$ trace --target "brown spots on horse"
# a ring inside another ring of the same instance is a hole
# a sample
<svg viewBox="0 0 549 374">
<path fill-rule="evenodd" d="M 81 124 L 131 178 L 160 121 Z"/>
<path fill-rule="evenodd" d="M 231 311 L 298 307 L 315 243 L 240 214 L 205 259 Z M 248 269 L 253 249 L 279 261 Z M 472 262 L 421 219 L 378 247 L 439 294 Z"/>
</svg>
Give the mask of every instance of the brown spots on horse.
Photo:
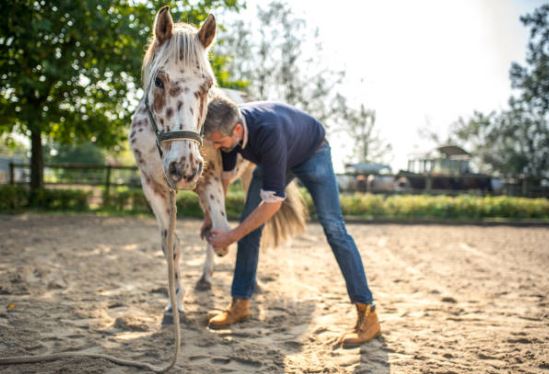
<svg viewBox="0 0 549 374">
<path fill-rule="evenodd" d="M 143 128 L 139 128 L 138 131 L 139 132 L 143 132 Z"/>
<path fill-rule="evenodd" d="M 183 103 L 182 101 L 178 101 L 177 104 L 177 111 L 179 112 L 181 110 Z"/>
<path fill-rule="evenodd" d="M 160 118 L 160 123 L 163 127 L 164 123 L 164 119 L 162 118 Z"/>
<path fill-rule="evenodd" d="M 139 164 L 144 164 L 144 159 L 143 159 L 141 151 L 137 149 L 134 149 L 134 154 L 136 159 Z"/>
<path fill-rule="evenodd" d="M 204 113 L 206 97 L 206 94 L 202 94 L 200 98 L 199 115 L 197 124 L 197 128 L 200 128 L 200 126 L 202 123 L 202 117 Z"/>
<path fill-rule="evenodd" d="M 191 115 L 195 116 L 194 115 L 194 111 L 192 107 L 191 106 L 190 111 Z"/>
<path fill-rule="evenodd" d="M 130 138 L 134 138 L 136 134 L 135 130 L 133 130 L 130 135 Z"/>
<path fill-rule="evenodd" d="M 194 155 L 191 153 L 189 157 L 191 165 L 192 164 L 194 164 Z M 190 149 L 190 145 L 189 143 L 189 147 Z"/>
<path fill-rule="evenodd" d="M 209 196 L 211 200 L 214 200 L 214 196 L 215 195 L 211 194 Z"/>
<path fill-rule="evenodd" d="M 179 85 L 175 85 L 170 88 L 169 93 L 172 97 L 174 97 L 178 96 L 181 92 L 182 90 L 180 86 Z"/>
<path fill-rule="evenodd" d="M 220 210 L 220 214 L 224 217 L 225 217 L 225 212 L 221 211 Z"/>
<path fill-rule="evenodd" d="M 183 91 L 185 92 L 183 93 L 189 93 L 190 92 L 190 88 L 188 87 L 184 87 Z"/>
<path fill-rule="evenodd" d="M 155 91 L 154 89 L 153 107 L 155 111 L 157 113 L 162 111 L 166 105 L 166 96 L 163 90 L 157 89 Z"/>
<path fill-rule="evenodd" d="M 167 119 L 170 119 L 173 115 L 173 108 L 170 107 L 166 109 L 166 115 Z"/>
<path fill-rule="evenodd" d="M 164 187 L 155 181 L 153 180 L 152 179 L 150 185 L 154 193 L 158 195 L 164 199 L 167 199 L 168 196 Z"/>
</svg>

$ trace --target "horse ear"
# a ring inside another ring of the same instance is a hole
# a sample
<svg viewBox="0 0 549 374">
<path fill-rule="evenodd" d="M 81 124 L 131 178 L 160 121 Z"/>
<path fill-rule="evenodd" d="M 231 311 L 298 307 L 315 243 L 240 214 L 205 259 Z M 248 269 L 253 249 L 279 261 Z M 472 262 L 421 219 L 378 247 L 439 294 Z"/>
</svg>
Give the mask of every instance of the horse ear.
<svg viewBox="0 0 549 374">
<path fill-rule="evenodd" d="M 154 35 L 158 45 L 161 45 L 172 36 L 173 28 L 174 24 L 168 6 L 163 6 L 158 12 L 155 18 L 154 27 Z"/>
<path fill-rule="evenodd" d="M 212 43 L 216 34 L 216 22 L 215 17 L 211 14 L 209 14 L 206 20 L 201 27 L 198 33 L 198 37 L 204 48 L 208 48 Z"/>
</svg>

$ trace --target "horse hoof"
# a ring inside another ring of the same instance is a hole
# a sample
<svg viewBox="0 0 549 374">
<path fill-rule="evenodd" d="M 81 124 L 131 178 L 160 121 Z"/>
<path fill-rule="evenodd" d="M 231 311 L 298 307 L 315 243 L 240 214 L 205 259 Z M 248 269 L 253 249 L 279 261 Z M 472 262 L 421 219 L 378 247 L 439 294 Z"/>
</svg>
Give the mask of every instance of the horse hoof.
<svg viewBox="0 0 549 374">
<path fill-rule="evenodd" d="M 166 326 L 171 325 L 174 323 L 174 318 L 172 310 L 168 310 L 164 312 L 164 313 L 162 321 L 162 326 Z M 180 323 L 186 323 L 189 321 L 186 316 L 185 313 L 180 311 L 179 314 L 179 319 Z"/>
<path fill-rule="evenodd" d="M 210 282 L 203 277 L 199 279 L 195 286 L 195 290 L 200 291 L 206 291 L 211 290 L 212 286 L 211 282 Z"/>
</svg>

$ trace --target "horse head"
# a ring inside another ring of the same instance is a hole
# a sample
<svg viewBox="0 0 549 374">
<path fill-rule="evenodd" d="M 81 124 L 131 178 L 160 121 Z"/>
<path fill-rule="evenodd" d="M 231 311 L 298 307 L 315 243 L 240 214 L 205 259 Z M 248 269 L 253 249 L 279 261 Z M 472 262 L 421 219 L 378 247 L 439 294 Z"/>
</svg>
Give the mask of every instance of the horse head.
<svg viewBox="0 0 549 374">
<path fill-rule="evenodd" d="M 157 145 L 162 161 L 162 165 L 166 182 L 172 188 L 192 188 L 200 176 L 204 162 L 200 150 L 202 143 L 202 129 L 208 106 L 208 97 L 210 89 L 215 82 L 215 78 L 207 56 L 208 50 L 213 41 L 216 31 L 216 22 L 214 17 L 210 14 L 199 30 L 185 23 L 174 23 L 167 6 L 159 10 L 154 21 L 153 35 L 143 62 L 143 78 L 145 106 L 157 137 Z"/>
</svg>

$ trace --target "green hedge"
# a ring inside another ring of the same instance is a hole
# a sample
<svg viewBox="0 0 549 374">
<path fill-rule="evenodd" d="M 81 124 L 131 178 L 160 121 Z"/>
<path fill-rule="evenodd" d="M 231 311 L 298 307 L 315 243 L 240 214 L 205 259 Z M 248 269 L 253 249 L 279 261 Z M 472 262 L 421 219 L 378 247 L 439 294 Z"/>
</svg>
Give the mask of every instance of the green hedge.
<svg viewBox="0 0 549 374">
<path fill-rule="evenodd" d="M 349 195 L 341 195 L 340 200 L 344 215 L 366 219 L 402 219 L 406 220 L 421 219 L 476 220 L 500 218 L 507 219 L 534 219 L 549 220 L 549 199 L 535 199 L 501 196 L 488 196 L 484 197 L 465 195 L 455 197 L 419 195 L 397 195 L 389 196 L 365 194 L 353 194 Z M 27 188 L 16 186 L 0 186 L 0 211 L 5 212 L 19 211 L 28 208 L 37 208 L 47 210 L 81 211 L 90 209 L 89 202 L 90 193 L 78 190 L 45 189 L 37 192 L 32 201 Z M 141 189 L 116 188 L 110 191 L 108 200 L 104 195 L 104 204 L 96 208 L 116 214 L 151 213 L 150 209 Z M 178 217 L 203 217 L 196 193 L 190 191 L 180 191 L 177 197 Z M 229 218 L 238 218 L 244 206 L 244 193 L 233 189 L 229 193 L 226 199 L 226 210 Z M 310 196 L 302 190 L 306 202 L 314 218 L 314 211 Z"/>
<path fill-rule="evenodd" d="M 4 186 L 0 186 L 0 211 L 7 212 L 16 211 L 28 207 L 29 203 L 29 195 L 27 190 L 23 188 L 16 186 L 6 185 Z"/>
<path fill-rule="evenodd" d="M 88 201 L 90 196 L 90 192 L 79 190 L 55 189 L 40 189 L 31 194 L 27 188 L 18 186 L 11 186 L 0 186 L 0 211 L 9 212 L 18 211 L 29 208 L 48 210 L 84 211 L 89 209 Z"/>
<path fill-rule="evenodd" d="M 365 194 L 354 194 L 352 195 L 341 195 L 342 210 L 346 216 L 355 216 L 368 219 L 382 218 L 395 219 L 410 219 L 414 218 L 474 220 L 490 218 L 531 219 L 549 219 L 549 200 L 541 198 L 535 199 L 504 196 L 487 196 L 483 197 L 467 195 L 452 197 L 446 196 L 412 195 L 398 195 L 388 196 Z"/>
</svg>

